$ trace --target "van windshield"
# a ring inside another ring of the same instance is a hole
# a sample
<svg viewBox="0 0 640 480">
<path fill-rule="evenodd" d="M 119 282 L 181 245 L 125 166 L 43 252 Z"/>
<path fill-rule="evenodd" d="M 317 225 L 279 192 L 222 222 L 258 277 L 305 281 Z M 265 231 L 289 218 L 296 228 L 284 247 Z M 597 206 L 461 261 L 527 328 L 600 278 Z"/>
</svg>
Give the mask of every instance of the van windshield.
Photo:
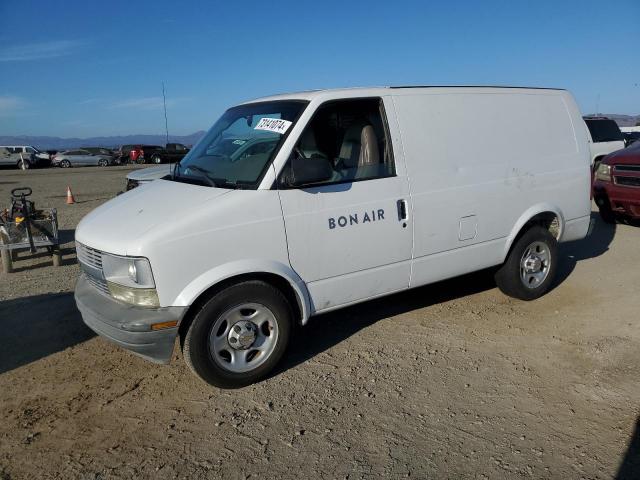
<svg viewBox="0 0 640 480">
<path fill-rule="evenodd" d="M 176 166 L 172 176 L 173 180 L 225 188 L 256 188 L 267 167 L 277 152 L 284 136 L 291 128 L 306 106 L 307 102 L 297 101 L 274 101 L 236 106 L 227 110 L 190 152 Z"/>
</svg>

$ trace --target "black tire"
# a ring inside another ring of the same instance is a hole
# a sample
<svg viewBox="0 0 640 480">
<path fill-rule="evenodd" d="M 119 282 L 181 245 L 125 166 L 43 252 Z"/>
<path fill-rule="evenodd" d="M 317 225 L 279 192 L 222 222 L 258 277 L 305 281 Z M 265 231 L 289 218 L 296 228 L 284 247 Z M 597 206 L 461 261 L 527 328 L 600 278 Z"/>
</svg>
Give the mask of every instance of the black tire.
<svg viewBox="0 0 640 480">
<path fill-rule="evenodd" d="M 546 293 L 552 286 L 556 275 L 558 259 L 557 242 L 555 238 L 546 228 L 536 225 L 527 230 L 513 245 L 504 264 L 498 270 L 495 275 L 495 280 L 500 290 L 506 295 L 526 301 L 537 299 Z M 539 243 L 546 247 L 549 257 L 546 274 L 541 282 L 537 285 L 531 284 L 527 285 L 521 274 L 521 269 L 524 255 L 532 245 Z"/>
<path fill-rule="evenodd" d="M 141 156 L 136 159 L 136 163 L 141 165 L 146 163 L 145 157 Z"/>
<path fill-rule="evenodd" d="M 596 203 L 598 206 L 600 216 L 603 221 L 608 224 L 616 224 L 616 214 L 611 208 L 608 198 L 602 197 L 600 198 L 596 198 Z"/>
<path fill-rule="evenodd" d="M 157 164 L 161 164 L 162 162 L 162 158 L 158 155 L 154 155 L 151 160 L 152 160 L 152 163 Z"/>
<path fill-rule="evenodd" d="M 190 369 L 207 383 L 222 388 L 239 388 L 256 382 L 264 378 L 279 362 L 286 350 L 291 335 L 293 316 L 291 305 L 280 291 L 266 282 L 256 280 L 239 283 L 231 286 L 219 292 L 206 302 L 195 315 L 186 333 L 181 336 L 181 345 L 184 358 Z M 277 324 L 278 334 L 274 349 L 262 364 L 251 370 L 242 373 L 234 372 L 225 368 L 213 358 L 209 348 L 209 337 L 216 322 L 229 309 L 240 306 L 246 303 L 257 303 L 266 307 L 272 312 Z"/>
<path fill-rule="evenodd" d="M 109 166 L 108 165 L 108 161 L 105 159 L 100 159 L 98 162 L 98 166 L 103 167 Z"/>
<path fill-rule="evenodd" d="M 71 167 L 71 164 L 69 160 L 68 160 L 65 159 L 60 162 L 60 167 L 63 168 L 67 168 Z"/>
</svg>

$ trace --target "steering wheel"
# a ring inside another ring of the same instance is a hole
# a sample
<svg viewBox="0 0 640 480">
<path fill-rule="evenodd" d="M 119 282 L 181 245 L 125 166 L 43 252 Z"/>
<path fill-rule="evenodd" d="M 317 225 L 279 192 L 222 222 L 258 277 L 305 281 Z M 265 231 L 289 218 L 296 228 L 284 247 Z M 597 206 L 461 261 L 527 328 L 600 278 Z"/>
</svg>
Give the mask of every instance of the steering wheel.
<svg viewBox="0 0 640 480">
<path fill-rule="evenodd" d="M 299 145 L 296 145 L 293 150 L 295 154 L 299 157 L 303 159 L 307 159 L 307 158 L 302 151 Z"/>
</svg>

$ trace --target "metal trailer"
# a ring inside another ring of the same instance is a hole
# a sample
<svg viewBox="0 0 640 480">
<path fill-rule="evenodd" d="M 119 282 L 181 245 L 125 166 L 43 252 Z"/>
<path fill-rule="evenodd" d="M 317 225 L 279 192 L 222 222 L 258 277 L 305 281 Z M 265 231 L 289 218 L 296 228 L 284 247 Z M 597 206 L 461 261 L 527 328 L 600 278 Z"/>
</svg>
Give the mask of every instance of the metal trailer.
<svg viewBox="0 0 640 480">
<path fill-rule="evenodd" d="M 39 248 L 44 248 L 51 254 L 53 266 L 61 266 L 61 250 L 60 252 L 57 212 L 56 208 L 35 210 L 32 202 L 26 199 L 33 191 L 27 187 L 12 189 L 11 196 L 12 205 L 10 210 L 6 209 L 0 216 L 0 252 L 4 273 L 11 273 L 13 269 L 13 262 L 17 257 L 18 250 L 28 250 L 31 254 L 35 254 Z"/>
</svg>

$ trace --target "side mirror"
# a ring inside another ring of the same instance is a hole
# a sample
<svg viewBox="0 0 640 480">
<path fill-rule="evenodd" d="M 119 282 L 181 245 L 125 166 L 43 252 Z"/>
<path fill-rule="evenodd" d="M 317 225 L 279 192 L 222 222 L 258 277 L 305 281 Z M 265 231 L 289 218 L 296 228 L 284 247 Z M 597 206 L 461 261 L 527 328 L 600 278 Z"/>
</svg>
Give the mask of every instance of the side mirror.
<svg viewBox="0 0 640 480">
<path fill-rule="evenodd" d="M 310 158 L 303 158 L 294 154 L 291 159 L 290 170 L 290 177 L 287 182 L 289 186 L 296 186 L 309 185 L 326 181 L 331 179 L 334 172 L 329 160 L 323 157 L 317 156 Z"/>
</svg>

